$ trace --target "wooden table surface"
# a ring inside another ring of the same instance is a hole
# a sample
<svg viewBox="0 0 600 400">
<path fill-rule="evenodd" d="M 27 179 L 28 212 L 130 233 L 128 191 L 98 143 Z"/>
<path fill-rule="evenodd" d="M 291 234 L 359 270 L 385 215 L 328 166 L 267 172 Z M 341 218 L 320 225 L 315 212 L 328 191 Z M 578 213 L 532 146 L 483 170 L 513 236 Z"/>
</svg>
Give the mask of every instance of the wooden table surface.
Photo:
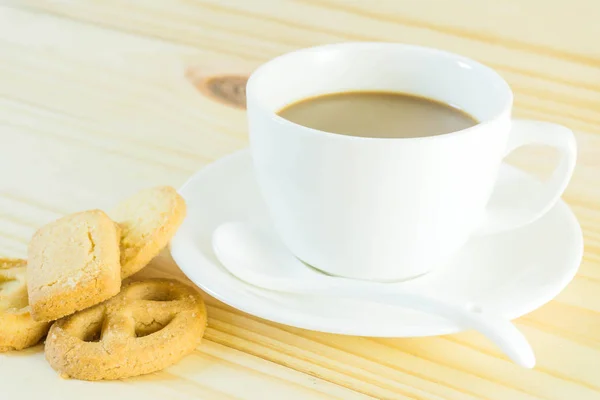
<svg viewBox="0 0 600 400">
<path fill-rule="evenodd" d="M 576 130 L 580 156 L 574 176 L 564 198 L 579 218 L 585 237 L 585 255 L 577 276 L 555 300 L 515 322 L 532 343 L 539 361 L 535 370 L 524 370 L 507 361 L 489 342 L 475 332 L 419 339 L 373 339 L 317 333 L 275 324 L 238 312 L 207 296 L 209 324 L 203 344 L 181 363 L 160 373 L 121 382 L 94 384 L 61 380 L 51 371 L 36 378 L 28 374 L 35 368 L 45 369 L 39 347 L 20 356 L 0 357 L 0 363 L 10 363 L 15 376 L 2 378 L 3 390 L 23 388 L 23 394 L 35 386 L 47 398 L 209 399 L 214 398 L 297 399 L 321 398 L 472 399 L 600 399 L 600 45 L 600 3 L 594 0 L 547 2 L 543 0 L 473 0 L 379 1 L 307 0 L 299 1 L 139 0 L 67 1 L 27 0 L 0 3 L 0 255 L 25 256 L 28 240 L 36 227 L 73 211 L 95 207 L 106 208 L 137 189 L 160 184 L 181 185 L 195 170 L 248 144 L 243 97 L 244 79 L 257 65 L 284 52 L 313 45 L 352 40 L 396 41 L 431 46 L 461 53 L 496 68 L 516 91 L 515 115 L 561 123 Z M 548 171 L 554 154 L 540 149 L 522 152 L 514 161 L 532 171 Z M 155 260 L 144 274 L 182 275 L 166 253 Z"/>
</svg>

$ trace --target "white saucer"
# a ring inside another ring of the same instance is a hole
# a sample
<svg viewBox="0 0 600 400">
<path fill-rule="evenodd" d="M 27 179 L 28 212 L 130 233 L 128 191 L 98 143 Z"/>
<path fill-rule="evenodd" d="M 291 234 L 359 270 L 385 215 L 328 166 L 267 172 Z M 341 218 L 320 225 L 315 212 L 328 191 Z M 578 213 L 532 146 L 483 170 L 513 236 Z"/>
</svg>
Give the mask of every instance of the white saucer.
<svg viewBox="0 0 600 400">
<path fill-rule="evenodd" d="M 173 257 L 185 274 L 196 284 L 208 293 L 227 304 L 255 316 L 292 326 L 326 332 L 364 336 L 397 337 L 425 336 L 452 333 L 461 330 L 455 324 L 440 318 L 405 309 L 339 298 L 307 296 L 277 293 L 250 286 L 231 275 L 218 262 L 211 248 L 211 234 L 218 225 L 227 221 L 247 221 L 260 226 L 270 226 L 269 218 L 254 178 L 250 152 L 245 150 L 221 159 L 195 174 L 180 191 L 188 203 L 188 214 L 181 228 L 170 244 Z M 403 283 L 440 298 L 455 301 L 472 301 L 512 319 L 532 311 L 554 298 L 573 279 L 582 258 L 583 242 L 580 226 L 568 206 L 561 201 L 546 216 L 524 228 L 492 236 L 473 238 L 461 251 L 450 264 L 426 275 Z M 525 188 L 537 183 L 534 178 L 508 165 L 503 165 L 500 178 L 519 179 Z"/>
</svg>

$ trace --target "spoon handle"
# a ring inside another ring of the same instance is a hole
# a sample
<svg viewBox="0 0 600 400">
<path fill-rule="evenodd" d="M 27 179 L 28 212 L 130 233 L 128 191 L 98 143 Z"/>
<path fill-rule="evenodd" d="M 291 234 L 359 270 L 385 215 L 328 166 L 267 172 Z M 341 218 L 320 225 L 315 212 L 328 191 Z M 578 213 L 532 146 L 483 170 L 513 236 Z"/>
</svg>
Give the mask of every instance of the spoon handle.
<svg viewBox="0 0 600 400">
<path fill-rule="evenodd" d="M 358 285 L 347 285 L 351 282 L 346 282 L 342 285 L 336 286 L 333 290 L 335 294 L 407 308 L 446 318 L 464 328 L 477 330 L 498 346 L 505 354 L 517 364 L 527 368 L 532 368 L 535 364 L 535 355 L 527 339 L 510 320 L 488 313 L 480 307 L 474 304 L 455 305 L 427 296 L 399 289 L 378 284 L 374 285 L 362 282 Z"/>
</svg>

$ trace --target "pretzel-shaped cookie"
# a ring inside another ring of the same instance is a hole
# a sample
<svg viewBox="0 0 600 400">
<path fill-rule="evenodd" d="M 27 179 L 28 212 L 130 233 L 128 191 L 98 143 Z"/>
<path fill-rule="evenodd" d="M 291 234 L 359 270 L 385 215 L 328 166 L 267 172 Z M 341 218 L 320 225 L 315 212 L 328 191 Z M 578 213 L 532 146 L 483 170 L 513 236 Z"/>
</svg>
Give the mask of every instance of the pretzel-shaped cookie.
<svg viewBox="0 0 600 400">
<path fill-rule="evenodd" d="M 38 343 L 48 330 L 50 323 L 33 321 L 29 311 L 26 277 L 26 261 L 21 259 L 0 259 L 0 352 L 12 350 L 18 350 L 26 348 Z"/>
<path fill-rule="evenodd" d="M 119 379 L 154 372 L 170 366 L 192 351 L 199 345 L 207 323 L 206 310 L 201 296 L 195 289 L 175 280 L 159 279 L 152 279 L 144 281 L 133 282 L 124 287 L 118 295 L 100 304 L 57 321 L 51 328 L 46 341 L 45 353 L 50 365 L 64 376 L 85 380 Z"/>
</svg>

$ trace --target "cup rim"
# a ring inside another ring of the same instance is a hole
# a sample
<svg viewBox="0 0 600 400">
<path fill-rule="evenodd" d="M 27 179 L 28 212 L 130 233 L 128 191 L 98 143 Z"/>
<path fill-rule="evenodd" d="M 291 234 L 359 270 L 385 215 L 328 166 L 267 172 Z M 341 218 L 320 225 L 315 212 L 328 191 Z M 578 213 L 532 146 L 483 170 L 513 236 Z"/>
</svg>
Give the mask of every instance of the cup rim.
<svg viewBox="0 0 600 400">
<path fill-rule="evenodd" d="M 512 109 L 514 96 L 510 86 L 502 76 L 492 68 L 470 58 L 448 51 L 430 47 L 396 42 L 344 42 L 314 46 L 295 50 L 278 56 L 260 65 L 250 76 L 247 83 L 246 97 L 248 105 L 251 101 L 251 97 L 268 113 L 273 121 L 279 124 L 299 128 L 307 134 L 324 136 L 338 140 L 381 141 L 415 141 L 442 140 L 452 138 L 458 135 L 464 135 L 492 124 L 500 119 Z M 500 111 L 494 114 L 494 116 L 467 128 L 442 134 L 431 136 L 407 137 L 370 137 L 345 135 L 311 128 L 288 120 L 280 116 L 268 106 L 261 102 L 259 97 L 254 94 L 258 79 L 270 65 L 298 55 L 319 52 L 324 52 L 342 48 L 385 48 L 390 49 L 397 48 L 408 49 L 452 58 L 467 65 L 485 70 L 497 79 L 506 91 L 507 97 Z"/>
</svg>

